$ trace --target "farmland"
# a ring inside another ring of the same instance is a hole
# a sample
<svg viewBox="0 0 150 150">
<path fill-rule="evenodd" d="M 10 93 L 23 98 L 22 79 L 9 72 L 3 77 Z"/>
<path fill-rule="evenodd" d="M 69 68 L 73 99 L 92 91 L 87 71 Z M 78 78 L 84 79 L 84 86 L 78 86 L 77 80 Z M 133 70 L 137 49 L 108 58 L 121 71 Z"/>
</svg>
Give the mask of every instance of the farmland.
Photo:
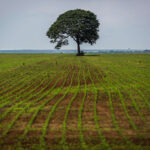
<svg viewBox="0 0 150 150">
<path fill-rule="evenodd" d="M 105 54 L 89 55 L 81 57 L 77 57 L 73 54 L 0 54 L 0 150 L 28 149 L 73 150 L 146 150 L 150 149 L 150 54 Z"/>
</svg>

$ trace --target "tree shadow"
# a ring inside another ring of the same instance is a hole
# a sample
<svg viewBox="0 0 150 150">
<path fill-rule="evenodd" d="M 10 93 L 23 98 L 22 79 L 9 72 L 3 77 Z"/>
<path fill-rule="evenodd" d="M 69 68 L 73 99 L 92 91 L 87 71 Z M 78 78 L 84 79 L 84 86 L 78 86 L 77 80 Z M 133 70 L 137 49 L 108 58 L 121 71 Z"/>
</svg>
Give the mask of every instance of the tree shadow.
<svg viewBox="0 0 150 150">
<path fill-rule="evenodd" d="M 98 54 L 93 54 L 89 55 L 83 55 L 88 57 L 95 56 L 101 56 Z"/>
</svg>

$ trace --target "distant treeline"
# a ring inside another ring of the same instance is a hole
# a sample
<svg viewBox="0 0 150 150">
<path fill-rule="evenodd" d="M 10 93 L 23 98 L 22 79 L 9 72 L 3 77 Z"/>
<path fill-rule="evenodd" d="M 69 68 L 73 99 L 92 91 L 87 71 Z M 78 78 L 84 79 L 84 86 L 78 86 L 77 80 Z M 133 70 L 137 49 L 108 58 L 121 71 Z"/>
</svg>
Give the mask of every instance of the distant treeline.
<svg viewBox="0 0 150 150">
<path fill-rule="evenodd" d="M 77 53 L 77 51 L 75 50 L 0 50 L 0 53 Z M 107 50 L 104 49 L 100 50 L 82 50 L 86 53 L 150 53 L 150 50 L 132 50 L 126 49 L 128 50 L 124 49 L 118 50 L 118 49 L 116 50 L 111 49 L 113 50 Z"/>
<path fill-rule="evenodd" d="M 150 53 L 150 50 L 99 50 L 98 53 Z M 91 53 L 91 52 L 90 51 L 90 53 Z M 93 52 L 92 51 L 92 53 L 93 53 Z"/>
</svg>

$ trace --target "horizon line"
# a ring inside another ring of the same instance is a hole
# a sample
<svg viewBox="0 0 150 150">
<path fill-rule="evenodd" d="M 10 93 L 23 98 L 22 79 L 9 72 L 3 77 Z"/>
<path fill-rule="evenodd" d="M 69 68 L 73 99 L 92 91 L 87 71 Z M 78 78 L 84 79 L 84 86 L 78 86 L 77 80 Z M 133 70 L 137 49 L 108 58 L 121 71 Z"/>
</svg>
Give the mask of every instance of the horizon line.
<svg viewBox="0 0 150 150">
<path fill-rule="evenodd" d="M 16 51 L 14 50 L 18 51 L 17 50 L 21 51 L 28 50 L 33 51 L 31 50 L 36 51 L 43 51 L 41 50 L 48 51 L 65 51 L 63 50 L 67 51 L 71 51 L 70 50 L 76 51 L 76 49 L 58 49 L 60 50 L 54 49 L 0 49 L 0 51 L 11 50 L 12 50 Z M 85 51 L 98 50 L 96 51 L 101 50 L 140 50 L 138 51 L 146 50 L 150 50 L 150 48 L 137 49 L 133 48 L 134 49 L 130 48 L 111 48 L 109 49 L 83 49 L 80 51 L 84 50 L 82 51 L 87 50 Z"/>
</svg>

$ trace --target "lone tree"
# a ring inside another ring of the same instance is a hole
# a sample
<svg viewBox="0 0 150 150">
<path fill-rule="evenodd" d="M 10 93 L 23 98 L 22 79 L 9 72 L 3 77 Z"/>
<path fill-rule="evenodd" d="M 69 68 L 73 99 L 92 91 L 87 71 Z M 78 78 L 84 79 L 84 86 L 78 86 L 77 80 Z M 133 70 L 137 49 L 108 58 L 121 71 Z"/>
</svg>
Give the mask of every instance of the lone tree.
<svg viewBox="0 0 150 150">
<path fill-rule="evenodd" d="M 70 10 L 60 15 L 54 23 L 52 24 L 47 33 L 47 36 L 51 39 L 50 42 L 53 43 L 57 43 L 55 47 L 56 49 L 60 49 L 62 45 L 68 45 L 68 37 L 71 37 L 77 44 L 78 55 L 82 55 L 80 49 L 80 44 L 85 43 L 89 43 L 92 45 L 94 44 L 99 37 L 98 32 L 99 23 L 97 19 L 95 14 L 89 11 L 84 10 L 80 9 L 76 9 L 74 10 Z"/>
</svg>

